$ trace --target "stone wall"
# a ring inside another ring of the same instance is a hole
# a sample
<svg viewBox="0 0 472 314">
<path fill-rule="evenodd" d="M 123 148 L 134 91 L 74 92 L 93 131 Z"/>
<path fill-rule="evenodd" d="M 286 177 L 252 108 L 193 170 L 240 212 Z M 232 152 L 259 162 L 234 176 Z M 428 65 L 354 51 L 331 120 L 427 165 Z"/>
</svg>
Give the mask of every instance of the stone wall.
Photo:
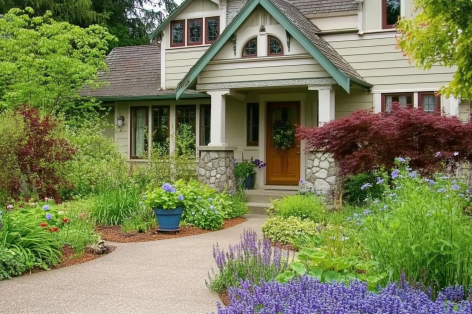
<svg viewBox="0 0 472 314">
<path fill-rule="evenodd" d="M 234 149 L 225 147 L 224 148 L 208 147 L 201 147 L 199 150 L 199 157 L 197 170 L 197 174 L 199 181 L 219 191 L 233 191 L 235 186 L 234 171 Z"/>
<path fill-rule="evenodd" d="M 312 187 L 314 191 L 323 194 L 330 194 L 338 190 L 337 166 L 334 160 L 329 153 L 319 152 L 309 152 L 306 157 L 305 174 L 306 182 Z"/>
</svg>

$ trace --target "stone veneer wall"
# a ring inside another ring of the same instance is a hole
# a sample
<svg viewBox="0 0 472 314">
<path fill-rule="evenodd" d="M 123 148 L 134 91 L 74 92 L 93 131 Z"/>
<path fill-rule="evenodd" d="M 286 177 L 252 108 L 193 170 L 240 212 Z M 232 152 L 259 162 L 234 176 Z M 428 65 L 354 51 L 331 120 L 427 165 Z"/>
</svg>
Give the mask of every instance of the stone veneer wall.
<svg viewBox="0 0 472 314">
<path fill-rule="evenodd" d="M 314 191 L 324 194 L 332 193 L 338 189 L 337 167 L 335 161 L 329 153 L 321 152 L 317 152 L 313 151 L 308 153 L 306 157 L 305 173 L 305 177 L 308 184 L 313 187 Z"/>
<path fill-rule="evenodd" d="M 198 180 L 203 183 L 221 192 L 225 190 L 230 191 L 234 190 L 235 179 L 234 178 L 234 150 L 227 148 L 223 150 L 213 149 L 209 147 L 199 148 L 199 158 L 197 172 Z"/>
</svg>

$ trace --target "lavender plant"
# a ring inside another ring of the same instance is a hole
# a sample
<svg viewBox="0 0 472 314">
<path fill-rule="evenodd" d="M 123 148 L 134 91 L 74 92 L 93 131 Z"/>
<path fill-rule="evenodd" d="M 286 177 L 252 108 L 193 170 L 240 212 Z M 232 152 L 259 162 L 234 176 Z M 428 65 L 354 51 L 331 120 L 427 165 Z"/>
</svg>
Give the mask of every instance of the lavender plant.
<svg viewBox="0 0 472 314">
<path fill-rule="evenodd" d="M 209 280 L 206 284 L 210 290 L 218 292 L 226 292 L 229 288 L 239 286 L 240 280 L 245 280 L 251 285 L 258 284 L 261 280 L 266 281 L 274 280 L 278 273 L 287 271 L 290 258 L 290 254 L 287 250 L 283 250 L 278 246 L 272 247 L 270 240 L 266 239 L 262 240 L 258 239 L 256 232 L 252 230 L 246 230 L 241 237 L 240 243 L 236 245 L 230 245 L 228 251 L 224 251 L 218 245 L 214 246 L 213 253 L 218 269 L 218 273 L 213 272 L 213 276 L 209 276 Z"/>
<path fill-rule="evenodd" d="M 241 281 L 240 287 L 229 288 L 229 296 L 231 304 L 225 308 L 218 304 L 218 314 L 236 314 L 249 313 L 268 314 L 277 313 L 292 314 L 321 313 L 354 314 L 395 314 L 399 313 L 418 314 L 444 314 L 448 313 L 467 314 L 472 313 L 472 303 L 468 301 L 463 301 L 457 297 L 458 291 L 463 291 L 462 287 L 456 287 L 444 292 L 440 292 L 436 300 L 431 300 L 431 294 L 412 287 L 403 281 L 402 284 L 390 283 L 376 294 L 368 291 L 367 284 L 356 281 L 351 282 L 348 286 L 342 283 L 333 282 L 333 284 L 321 283 L 316 279 L 304 276 L 289 283 L 263 282 L 257 286 L 253 286 L 249 280 Z"/>
</svg>

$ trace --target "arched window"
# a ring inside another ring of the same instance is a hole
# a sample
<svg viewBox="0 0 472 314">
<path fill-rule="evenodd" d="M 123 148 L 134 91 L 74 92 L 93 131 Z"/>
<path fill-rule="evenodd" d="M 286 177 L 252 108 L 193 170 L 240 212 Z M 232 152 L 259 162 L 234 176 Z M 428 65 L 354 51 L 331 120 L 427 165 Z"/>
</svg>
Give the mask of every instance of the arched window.
<svg viewBox="0 0 472 314">
<path fill-rule="evenodd" d="M 254 39 L 250 39 L 246 44 L 243 49 L 242 56 L 245 57 L 256 57 L 257 55 L 257 38 L 252 38 Z"/>
<path fill-rule="evenodd" d="M 268 54 L 269 56 L 278 55 L 283 55 L 283 47 L 280 41 L 280 40 L 273 36 L 269 36 L 268 39 Z"/>
</svg>

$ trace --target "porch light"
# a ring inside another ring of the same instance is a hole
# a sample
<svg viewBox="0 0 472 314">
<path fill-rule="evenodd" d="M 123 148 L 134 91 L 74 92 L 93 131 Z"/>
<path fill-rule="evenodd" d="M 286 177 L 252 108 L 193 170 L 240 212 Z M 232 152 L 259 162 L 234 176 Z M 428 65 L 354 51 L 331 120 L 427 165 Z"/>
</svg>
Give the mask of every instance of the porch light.
<svg viewBox="0 0 472 314">
<path fill-rule="evenodd" d="M 125 118 L 120 114 L 117 118 L 117 125 L 118 127 L 122 127 L 124 124 L 124 122 Z"/>
</svg>

